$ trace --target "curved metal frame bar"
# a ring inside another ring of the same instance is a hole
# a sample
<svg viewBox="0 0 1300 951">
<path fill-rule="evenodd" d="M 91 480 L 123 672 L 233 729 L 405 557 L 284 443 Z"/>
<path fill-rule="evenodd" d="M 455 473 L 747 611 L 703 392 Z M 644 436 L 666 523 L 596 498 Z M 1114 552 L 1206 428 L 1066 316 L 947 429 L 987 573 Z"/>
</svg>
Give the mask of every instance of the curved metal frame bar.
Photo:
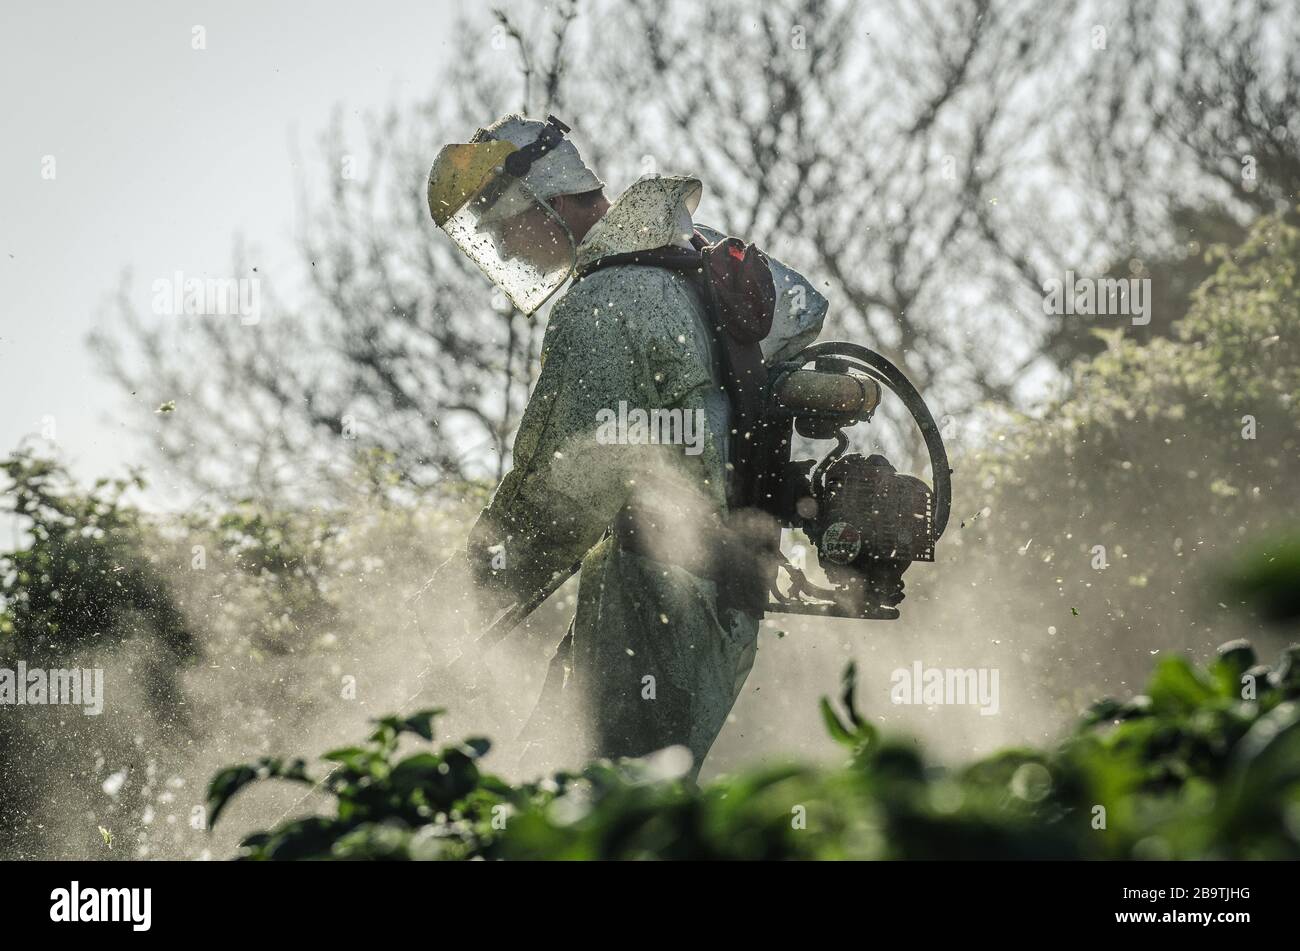
<svg viewBox="0 0 1300 951">
<path fill-rule="evenodd" d="M 898 367 L 882 355 L 866 347 L 846 341 L 830 341 L 809 346 L 784 363 L 805 365 L 825 356 L 846 358 L 860 362 L 871 376 L 886 386 L 900 398 L 912 416 L 925 441 L 931 463 L 935 504 L 934 522 L 936 540 L 943 534 L 949 519 L 951 507 L 951 472 L 946 451 L 938 428 L 928 407 L 917 390 Z"/>
</svg>

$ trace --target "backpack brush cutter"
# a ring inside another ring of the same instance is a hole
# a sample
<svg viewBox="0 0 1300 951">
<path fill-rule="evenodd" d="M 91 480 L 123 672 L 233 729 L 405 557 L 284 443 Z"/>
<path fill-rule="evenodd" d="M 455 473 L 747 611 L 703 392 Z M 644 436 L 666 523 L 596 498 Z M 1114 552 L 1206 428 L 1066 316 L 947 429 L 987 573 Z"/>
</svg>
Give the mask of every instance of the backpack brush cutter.
<svg viewBox="0 0 1300 951">
<path fill-rule="evenodd" d="M 828 342 L 808 347 L 790 360 L 771 367 L 766 412 L 769 432 L 786 456 L 783 472 L 777 473 L 770 512 L 786 527 L 801 529 L 813 543 L 830 587 L 813 584 L 802 569 L 781 555 L 769 586 L 768 611 L 866 619 L 896 620 L 903 595 L 902 574 L 913 561 L 934 561 L 935 545 L 947 525 L 951 503 L 951 472 L 939 429 L 919 393 L 893 363 L 866 347 L 846 342 Z M 898 473 L 884 456 L 848 453 L 847 427 L 870 421 L 880 402 L 882 384 L 900 398 L 924 437 L 933 475 L 933 489 L 914 476 Z M 788 459 L 793 449 L 792 432 L 811 440 L 836 440 L 836 445 L 821 459 Z M 780 574 L 788 577 L 788 587 L 781 591 Z"/>
<path fill-rule="evenodd" d="M 819 564 L 832 586 L 817 585 L 777 550 L 767 580 L 767 612 L 882 620 L 898 619 L 903 593 L 902 575 L 913 561 L 933 561 L 936 543 L 947 525 L 951 503 L 951 472 L 939 429 L 918 391 L 894 364 L 873 350 L 853 343 L 836 341 L 817 344 L 770 368 L 765 400 L 765 431 L 773 449 L 767 453 L 771 502 L 763 507 L 784 527 L 801 529 L 815 544 Z M 870 421 L 881 401 L 882 384 L 900 398 L 925 438 L 934 480 L 933 490 L 917 477 L 898 473 L 884 456 L 847 453 L 846 428 Z M 582 566 L 578 562 L 565 572 L 557 573 L 551 584 L 498 617 L 477 640 L 486 650 L 509 634 Z M 821 459 L 791 460 L 794 433 L 812 440 L 835 439 L 837 444 Z M 788 576 L 788 589 L 781 591 L 780 574 Z"/>
</svg>

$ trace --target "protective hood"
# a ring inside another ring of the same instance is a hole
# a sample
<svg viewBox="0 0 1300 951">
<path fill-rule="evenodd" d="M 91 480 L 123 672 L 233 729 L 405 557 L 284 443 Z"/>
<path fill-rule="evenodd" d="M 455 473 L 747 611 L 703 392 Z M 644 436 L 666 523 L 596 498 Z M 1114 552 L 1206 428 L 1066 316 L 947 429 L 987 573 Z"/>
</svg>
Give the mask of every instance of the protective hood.
<svg viewBox="0 0 1300 951">
<path fill-rule="evenodd" d="M 700 201 L 703 186 L 699 179 L 687 176 L 647 176 L 637 181 L 619 197 L 576 249 L 578 269 L 607 256 L 672 246 L 690 247 L 691 234 L 698 230 L 711 244 L 726 236 L 707 226 L 695 224 L 692 217 Z M 776 292 L 776 303 L 771 330 L 760 343 L 764 362 L 770 365 L 789 358 L 814 341 L 821 332 L 829 302 L 798 272 L 768 255 L 768 262 Z"/>
<path fill-rule="evenodd" d="M 579 269 L 606 256 L 656 249 L 671 245 L 690 247 L 690 238 L 694 228 L 692 217 L 702 194 L 702 184 L 698 179 L 684 176 L 648 176 L 638 180 L 615 200 L 605 214 L 591 229 L 578 247 L 577 264 Z"/>
<path fill-rule="evenodd" d="M 533 197 L 548 202 L 557 196 L 583 193 L 603 188 L 603 182 L 584 161 L 573 142 L 566 138 L 533 163 L 522 182 Z M 544 122 L 511 114 L 474 133 L 471 143 L 494 141 L 509 142 L 517 148 L 521 148 L 535 141 L 547 126 Z"/>
</svg>

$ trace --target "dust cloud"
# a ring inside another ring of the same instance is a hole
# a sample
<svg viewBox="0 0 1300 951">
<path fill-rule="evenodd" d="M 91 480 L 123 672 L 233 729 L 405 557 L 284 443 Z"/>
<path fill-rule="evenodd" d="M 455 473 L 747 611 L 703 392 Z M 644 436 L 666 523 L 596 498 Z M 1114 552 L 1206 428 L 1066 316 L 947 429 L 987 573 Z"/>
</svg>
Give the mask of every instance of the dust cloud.
<svg viewBox="0 0 1300 951">
<path fill-rule="evenodd" d="M 242 837 L 286 818 L 327 809 L 322 791 L 282 781 L 255 784 L 239 794 L 211 832 L 202 807 L 207 783 L 219 768 L 267 756 L 304 757 L 316 779 L 325 775 L 319 754 L 363 739 L 376 716 L 442 706 L 435 743 L 485 735 L 494 743 L 484 767 L 511 780 L 538 778 L 520 766 L 522 731 L 576 603 L 576 582 L 572 579 L 508 639 L 484 654 L 473 643 L 480 628 L 454 590 L 411 600 L 469 526 L 466 512 L 431 525 L 418 513 L 354 507 L 343 529 L 344 558 L 318 584 L 331 609 L 301 618 L 267 616 L 268 603 L 249 594 L 250 583 L 215 557 L 203 573 L 190 570 L 182 543 L 169 580 L 197 637 L 199 656 L 189 660 L 169 657 L 140 637 L 111 650 L 85 650 L 59 664 L 105 668 L 105 713 L 89 718 L 74 708 L 24 708 L 6 721 L 0 752 L 13 767 L 5 780 L 5 825 L 15 830 L 5 857 L 88 858 L 225 858 L 234 854 Z M 1232 616 L 1197 591 L 1212 562 L 1187 563 L 1185 590 L 1140 612 L 1117 608 L 1118 564 L 1111 587 L 1060 554 L 1078 540 L 1042 537 L 1020 543 L 985 528 L 999 517 L 968 496 L 938 547 L 938 563 L 911 566 L 900 620 L 888 622 L 770 614 L 761 626 L 756 663 L 701 773 L 701 781 L 757 763 L 787 760 L 842 762 L 845 753 L 828 739 L 817 708 L 821 695 L 838 696 L 841 672 L 850 661 L 858 668 L 858 709 L 888 736 L 915 738 L 932 764 L 957 765 L 1004 746 L 1053 743 L 1092 699 L 1136 694 L 1160 654 L 1183 650 L 1204 661 L 1220 642 L 1249 633 L 1264 659 L 1282 645 L 1225 619 Z M 996 672 L 996 711 L 985 714 L 975 702 L 895 702 L 898 672 L 916 669 Z M 560 724 L 543 757 L 549 768 L 579 767 L 578 724 Z"/>
</svg>

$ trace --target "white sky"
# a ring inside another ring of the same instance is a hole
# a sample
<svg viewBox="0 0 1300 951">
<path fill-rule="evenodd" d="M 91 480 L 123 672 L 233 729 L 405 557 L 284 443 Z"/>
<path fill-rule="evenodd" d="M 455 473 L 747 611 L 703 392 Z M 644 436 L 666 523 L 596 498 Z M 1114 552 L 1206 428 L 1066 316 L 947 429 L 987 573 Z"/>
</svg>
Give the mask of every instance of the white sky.
<svg viewBox="0 0 1300 951">
<path fill-rule="evenodd" d="M 336 104 L 350 115 L 428 94 L 440 63 L 450 54 L 451 3 L 386 0 L 372 5 L 339 2 L 279 3 L 137 0 L 109 3 L 6 0 L 0 8 L 0 372 L 0 454 L 7 453 L 27 434 L 40 434 L 45 416 L 53 418 L 59 448 L 82 478 L 119 473 L 125 463 L 140 460 L 142 447 L 127 438 L 129 415 L 121 391 L 101 374 L 85 342 L 125 268 L 131 268 L 137 312 L 149 313 L 151 281 L 182 271 L 187 277 L 228 276 L 234 237 L 242 234 L 265 263 L 290 267 L 299 180 L 292 156 L 294 141 L 308 169 L 321 167 L 310 151 Z M 206 29 L 206 50 L 191 48 L 194 25 Z M 54 156 L 56 178 L 42 180 L 42 161 Z"/>
</svg>

